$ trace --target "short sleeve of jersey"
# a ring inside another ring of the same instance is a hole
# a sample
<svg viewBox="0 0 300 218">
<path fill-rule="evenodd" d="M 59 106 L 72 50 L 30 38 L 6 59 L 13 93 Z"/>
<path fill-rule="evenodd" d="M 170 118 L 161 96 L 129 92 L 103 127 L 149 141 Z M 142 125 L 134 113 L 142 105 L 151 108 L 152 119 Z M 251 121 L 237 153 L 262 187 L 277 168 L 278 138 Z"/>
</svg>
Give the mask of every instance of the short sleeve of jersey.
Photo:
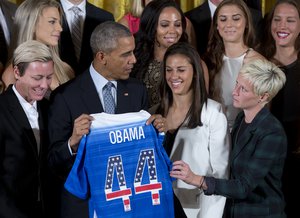
<svg viewBox="0 0 300 218">
<path fill-rule="evenodd" d="M 75 162 L 65 184 L 66 189 L 77 197 L 90 200 L 90 207 L 93 207 L 94 214 L 90 214 L 90 217 L 165 217 L 174 217 L 172 181 L 169 175 L 171 163 L 162 145 L 164 135 L 158 133 L 152 125 L 146 125 L 146 121 L 150 115 L 147 111 L 142 111 L 138 112 L 121 114 L 109 114 L 103 113 L 91 115 L 96 119 L 92 122 L 90 133 L 81 139 Z"/>
</svg>

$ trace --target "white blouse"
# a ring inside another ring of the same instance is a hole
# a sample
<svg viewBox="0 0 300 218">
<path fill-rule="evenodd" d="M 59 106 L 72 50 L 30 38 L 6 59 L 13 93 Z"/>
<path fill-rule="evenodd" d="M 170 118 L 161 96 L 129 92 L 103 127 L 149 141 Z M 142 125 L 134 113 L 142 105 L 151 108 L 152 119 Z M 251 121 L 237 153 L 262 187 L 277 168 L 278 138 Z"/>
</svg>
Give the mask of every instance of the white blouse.
<svg viewBox="0 0 300 218">
<path fill-rule="evenodd" d="M 215 81 L 219 84 L 216 86 L 220 87 L 221 105 L 222 103 L 227 118 L 230 131 L 232 129 L 235 119 L 237 115 L 241 110 L 234 107 L 233 106 L 233 102 L 232 93 L 235 86 L 237 77 L 240 70 L 243 64 L 244 58 L 246 56 L 246 52 L 240 56 L 235 58 L 230 58 L 225 55 L 224 54 L 223 61 L 223 65 L 220 74 L 220 79 Z"/>
</svg>

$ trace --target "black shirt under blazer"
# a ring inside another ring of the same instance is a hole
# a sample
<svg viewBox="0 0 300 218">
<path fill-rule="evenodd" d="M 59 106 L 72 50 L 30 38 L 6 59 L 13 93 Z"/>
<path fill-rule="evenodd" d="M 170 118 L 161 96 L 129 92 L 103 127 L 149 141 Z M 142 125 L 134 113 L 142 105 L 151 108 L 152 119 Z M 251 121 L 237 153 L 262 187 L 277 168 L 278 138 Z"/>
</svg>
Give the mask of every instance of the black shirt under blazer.
<svg viewBox="0 0 300 218">
<path fill-rule="evenodd" d="M 49 157 L 49 161 L 52 167 L 62 179 L 62 182 L 64 182 L 73 165 L 75 157 L 71 155 L 67 144 L 73 130 L 73 121 L 83 113 L 87 114 L 98 113 L 105 111 L 104 110 L 89 71 L 86 71 L 74 79 L 60 86 L 54 91 L 50 107 L 49 120 L 49 129 L 51 149 Z M 116 114 L 131 112 L 137 112 L 141 110 L 147 110 L 148 106 L 147 101 L 148 103 L 146 88 L 141 82 L 134 78 L 130 78 L 127 80 L 121 80 L 117 81 L 117 99 Z M 87 201 L 83 201 L 71 195 L 64 190 L 63 191 L 62 210 L 64 218 L 70 217 L 87 218 Z"/>
<path fill-rule="evenodd" d="M 281 180 L 287 149 L 287 139 L 283 128 L 279 121 L 273 116 L 267 108 L 263 108 L 241 134 L 239 134 L 241 125 L 244 119 L 244 112 L 241 112 L 237 117 L 232 130 L 232 149 L 230 157 L 230 169 L 231 173 L 230 180 L 223 180 L 206 177 L 207 184 L 211 184 L 204 194 L 213 194 L 225 196 L 227 200 L 225 209 L 226 217 L 236 217 L 249 218 L 253 217 L 276 218 L 285 218 L 284 211 L 285 204 L 283 194 L 281 188 Z"/>
</svg>

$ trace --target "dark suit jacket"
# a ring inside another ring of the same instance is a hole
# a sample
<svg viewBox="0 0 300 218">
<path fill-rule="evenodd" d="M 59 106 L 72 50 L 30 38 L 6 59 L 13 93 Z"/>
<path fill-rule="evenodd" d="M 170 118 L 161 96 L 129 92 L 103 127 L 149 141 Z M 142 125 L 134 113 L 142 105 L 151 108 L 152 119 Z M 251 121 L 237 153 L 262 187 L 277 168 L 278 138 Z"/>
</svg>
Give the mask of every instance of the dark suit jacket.
<svg viewBox="0 0 300 218">
<path fill-rule="evenodd" d="M 82 38 L 81 52 L 79 62 L 77 61 L 71 35 L 70 28 L 68 25 L 67 21 L 64 16 L 63 18 L 62 24 L 63 30 L 61 34 L 59 46 L 60 54 L 60 58 L 71 66 L 75 72 L 76 76 L 87 70 L 89 66 L 93 59 L 92 51 L 90 45 L 90 37 L 92 33 L 96 26 L 105 21 L 109 20 L 114 21 L 114 17 L 111 13 L 104 10 L 93 5 L 87 1 L 86 4 L 86 17 L 84 22 L 84 26 Z"/>
<path fill-rule="evenodd" d="M 12 36 L 13 22 L 15 12 L 17 8 L 17 5 L 10 2 L 6 0 L 0 0 L 0 7 L 2 11 L 6 21 L 6 23 L 10 33 L 10 36 Z M 0 61 L 4 66 L 5 67 L 7 61 L 8 55 L 8 49 L 9 45 L 6 44 L 5 39 L 5 38 L 2 39 L 5 41 L 0 40 Z"/>
<path fill-rule="evenodd" d="M 264 217 L 275 218 L 284 217 L 284 201 L 281 186 L 281 180 L 287 149 L 287 141 L 285 133 L 279 121 L 271 114 L 267 108 L 263 108 L 256 116 L 252 122 L 239 136 L 237 140 L 236 136 L 240 130 L 240 125 L 244 118 L 244 114 L 242 111 L 236 119 L 232 132 L 232 150 L 230 158 L 231 176 L 230 181 L 215 179 L 215 187 L 214 194 L 226 196 L 227 198 L 226 212 L 229 217 Z M 207 178 L 209 183 L 210 178 Z"/>
<path fill-rule="evenodd" d="M 75 157 L 71 155 L 67 144 L 73 130 L 73 121 L 83 113 L 90 114 L 103 112 L 104 110 L 89 71 L 86 71 L 74 79 L 56 89 L 53 94 L 51 102 L 49 117 L 49 126 L 51 150 L 49 156 L 49 161 L 52 167 L 62 179 L 63 184 L 72 167 Z M 116 113 L 136 112 L 143 109 L 147 110 L 148 107 L 147 102 L 148 102 L 146 89 L 142 83 L 135 79 L 131 78 L 127 80 L 121 80 L 117 82 L 117 102 Z M 63 194 L 62 217 L 77 217 L 83 218 L 88 217 L 87 206 L 87 202 L 75 198 L 63 190 Z"/>
<path fill-rule="evenodd" d="M 189 18 L 193 25 L 196 34 L 197 50 L 201 56 L 202 55 L 206 52 L 209 38 L 209 34 L 212 21 L 211 17 L 211 13 L 209 8 L 209 4 L 206 0 L 204 3 L 197 7 L 185 13 L 186 17 Z M 256 34 L 257 36 L 261 36 L 262 31 L 263 27 L 263 20 L 261 12 L 257 10 L 250 8 L 249 8 L 252 15 L 254 27 L 257 32 Z M 258 40 L 259 42 L 259 37 Z"/>
<path fill-rule="evenodd" d="M 0 186 L 0 217 L 6 218 L 19 217 L 37 218 L 46 217 L 54 217 L 53 208 L 47 208 L 50 210 L 45 210 L 47 215 L 35 214 L 37 211 L 38 190 L 40 186 L 41 196 L 41 204 L 46 207 L 52 204 L 54 199 L 49 197 L 50 192 L 54 194 L 49 182 L 51 178 L 47 166 L 48 137 L 47 124 L 47 119 L 48 101 L 44 100 L 38 102 L 37 104 L 39 115 L 40 139 L 40 153 L 38 154 L 36 141 L 28 119 L 11 86 L 0 96 Z"/>
</svg>

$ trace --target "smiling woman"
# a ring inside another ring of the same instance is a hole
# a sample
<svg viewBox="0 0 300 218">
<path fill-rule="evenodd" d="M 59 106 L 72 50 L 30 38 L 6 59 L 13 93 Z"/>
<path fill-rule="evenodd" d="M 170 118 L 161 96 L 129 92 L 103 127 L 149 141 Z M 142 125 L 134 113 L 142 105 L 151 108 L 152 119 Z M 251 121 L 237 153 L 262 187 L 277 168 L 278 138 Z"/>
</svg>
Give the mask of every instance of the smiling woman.
<svg viewBox="0 0 300 218">
<path fill-rule="evenodd" d="M 213 17 L 212 30 L 209 41 L 207 53 L 204 59 L 208 67 L 210 74 L 210 78 L 209 93 L 210 97 L 222 103 L 225 109 L 225 112 L 228 119 L 229 128 L 232 128 L 236 116 L 240 110 L 233 107 L 232 97 L 231 94 L 234 87 L 237 76 L 243 64 L 252 59 L 263 58 L 261 55 L 252 49 L 254 45 L 254 30 L 250 12 L 247 6 L 243 1 L 229 0 L 223 0 L 218 6 Z"/>
<path fill-rule="evenodd" d="M 149 107 L 150 107 L 156 104 L 160 101 L 159 94 L 161 61 L 163 60 L 164 53 L 170 45 L 180 41 L 187 41 L 186 24 L 186 20 L 183 13 L 178 5 L 174 1 L 168 0 L 162 0 L 160 1 L 152 1 L 144 9 L 140 19 L 140 27 L 135 36 L 136 42 L 136 47 L 134 53 L 137 58 L 137 62 L 133 69 L 132 75 L 144 82 L 148 90 L 149 102 Z"/>
<path fill-rule="evenodd" d="M 1 191 L 0 198 L 0 217 L 16 217 L 47 218 L 58 217 L 58 210 L 57 203 L 59 198 L 56 195 L 58 188 L 48 166 L 47 157 L 49 145 L 47 130 L 48 110 L 48 101 L 43 98 L 50 85 L 53 72 L 53 60 L 51 52 L 48 46 L 35 40 L 28 40 L 17 47 L 14 52 L 13 57 L 13 69 L 18 79 L 15 86 L 9 86 L 0 96 L 0 148 L 1 152 L 0 163 L 0 187 Z"/>
<path fill-rule="evenodd" d="M 288 152 L 283 179 L 283 184 L 284 192 L 287 203 L 286 211 L 288 216 L 293 216 L 293 214 L 297 213 L 299 205 L 294 200 L 294 198 L 299 196 L 300 192 L 299 183 L 300 182 L 296 174 L 289 172 L 299 172 L 300 158 L 294 153 L 299 148 L 297 144 L 297 137 L 299 137 L 300 127 L 299 123 L 300 119 L 300 102 L 294 100 L 300 98 L 300 30 L 300 6 L 299 1 L 293 0 L 280 0 L 274 7 L 267 18 L 266 26 L 265 43 L 261 46 L 261 51 L 266 57 L 268 59 L 279 66 L 284 72 L 287 78 L 287 81 L 284 87 L 274 99 L 271 103 L 271 111 L 282 123 L 286 132 L 288 140 Z"/>
<path fill-rule="evenodd" d="M 228 174 L 228 163 L 230 146 L 228 129 L 226 117 L 222 110 L 222 105 L 207 97 L 207 93 L 205 85 L 204 73 L 201 67 L 200 58 L 196 50 L 190 44 L 181 42 L 170 46 L 166 52 L 163 61 L 161 80 L 162 80 L 161 87 L 162 99 L 155 113 L 159 114 L 166 119 L 164 132 L 167 130 L 164 143 L 165 148 L 172 161 L 184 160 L 196 172 L 209 176 L 215 176 L 218 178 L 227 178 Z M 189 185 L 177 180 L 173 185 L 174 191 L 180 202 L 187 217 L 202 218 L 221 218 L 223 214 L 226 198 L 221 196 L 216 196 L 206 197 L 199 187 L 201 183 Z"/>
<path fill-rule="evenodd" d="M 20 44 L 26 41 L 31 40 L 36 40 L 45 44 L 50 47 L 53 56 L 54 62 L 54 72 L 53 79 L 50 86 L 50 89 L 53 90 L 58 86 L 63 83 L 64 83 L 74 76 L 73 70 L 65 63 L 59 58 L 58 51 L 58 45 L 60 34 L 62 30 L 61 23 L 61 11 L 62 11 L 58 2 L 54 0 L 26 0 L 19 6 L 16 12 L 15 17 L 14 37 L 13 38 L 10 50 L 11 55 L 16 47 Z M 7 88 L 9 84 L 14 84 L 17 78 L 14 77 L 12 65 L 10 64 L 6 69 L 2 76 L 2 79 L 4 83 L 6 88 Z"/>
<path fill-rule="evenodd" d="M 54 64 L 52 59 L 52 55 L 49 48 L 43 44 L 35 40 L 29 40 L 24 43 L 20 44 L 16 49 L 14 53 L 13 61 L 12 62 L 14 74 L 16 79 L 15 88 L 18 92 L 28 103 L 32 104 L 36 101 L 42 100 L 51 84 L 54 68 Z M 34 49 L 38 50 L 40 52 L 34 52 Z"/>
<path fill-rule="evenodd" d="M 36 25 L 36 31 L 35 36 L 36 40 L 37 40 L 51 46 L 57 46 L 60 35 L 62 28 L 60 24 L 60 14 L 58 9 L 54 7 L 47 7 L 49 8 L 45 8 L 40 16 L 39 20 Z"/>
<path fill-rule="evenodd" d="M 149 107 L 152 107 L 160 102 L 160 96 L 159 94 L 161 78 L 161 64 L 165 53 L 168 47 L 178 42 L 188 42 L 188 36 L 186 32 L 187 21 L 182 11 L 177 3 L 172 0 L 161 0 L 159 1 L 151 1 L 144 9 L 140 19 L 140 26 L 139 31 L 135 34 L 136 46 L 134 53 L 137 58 L 137 62 L 134 66 L 132 76 L 137 78 L 144 82 L 148 90 L 149 102 Z M 202 62 L 202 66 L 205 70 L 206 80 L 208 85 L 208 74 L 206 66 L 204 62 Z"/>
<path fill-rule="evenodd" d="M 179 179 L 178 184 L 183 181 L 185 186 L 181 185 L 183 193 L 185 187 L 196 187 L 203 190 L 202 196 L 214 198 L 219 197 L 226 197 L 226 206 L 224 210 L 225 217 L 248 217 L 285 218 L 284 207 L 284 200 L 281 188 L 280 180 L 282 175 L 286 153 L 287 143 L 285 133 L 281 124 L 270 112 L 265 106 L 278 92 L 284 85 L 286 78 L 284 74 L 277 66 L 266 60 L 254 60 L 244 65 L 239 72 L 235 88 L 232 94 L 234 99 L 233 105 L 243 110 L 237 117 L 234 124 L 231 136 L 232 148 L 228 165 L 230 173 L 229 179 L 218 178 L 219 174 L 212 171 L 214 175 L 204 175 L 210 172 L 200 172 L 202 168 L 199 169 L 195 167 L 195 161 L 191 160 L 195 152 L 194 148 L 191 155 L 184 156 L 184 151 L 181 160 L 173 162 L 173 166 L 170 175 L 175 178 Z M 223 166 L 219 158 L 213 163 L 217 166 Z M 183 143 L 183 151 L 189 149 L 186 142 Z M 200 162 L 203 158 L 199 158 L 200 152 L 194 158 Z M 207 148 L 208 151 L 213 153 L 212 157 L 217 154 L 213 151 Z M 214 125 L 219 125 L 219 118 Z M 209 206 L 213 207 L 214 203 L 210 202 Z M 202 138 L 199 147 L 203 146 Z M 211 215 L 207 217 L 218 217 Z M 202 116 L 206 118 L 212 116 Z M 215 131 L 209 131 L 211 134 Z M 191 197 L 191 194 L 185 196 Z M 202 128 L 206 128 L 204 124 Z M 222 148 L 222 144 L 218 146 Z M 219 152 L 220 149 L 215 149 Z"/>
</svg>

